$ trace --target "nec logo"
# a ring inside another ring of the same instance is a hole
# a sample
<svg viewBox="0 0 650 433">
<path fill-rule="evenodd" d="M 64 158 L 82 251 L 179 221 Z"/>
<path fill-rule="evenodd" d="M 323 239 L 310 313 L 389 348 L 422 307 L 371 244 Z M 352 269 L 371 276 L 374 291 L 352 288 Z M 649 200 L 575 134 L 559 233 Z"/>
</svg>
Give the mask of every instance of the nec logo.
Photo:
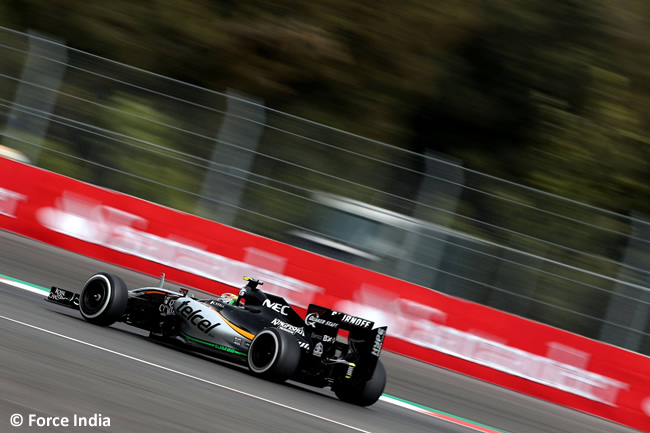
<svg viewBox="0 0 650 433">
<path fill-rule="evenodd" d="M 266 298 L 263 302 L 263 306 L 278 312 L 285 316 L 288 314 L 287 311 L 290 307 L 291 306 L 280 304 L 282 303 L 274 303 L 267 299 Z"/>
</svg>

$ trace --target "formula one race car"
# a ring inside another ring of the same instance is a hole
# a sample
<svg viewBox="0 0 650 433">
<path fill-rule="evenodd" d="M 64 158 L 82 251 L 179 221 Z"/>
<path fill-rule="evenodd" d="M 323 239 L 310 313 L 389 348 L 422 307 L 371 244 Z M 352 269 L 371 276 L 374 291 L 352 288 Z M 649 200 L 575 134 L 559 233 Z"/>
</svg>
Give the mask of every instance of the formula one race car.
<svg viewBox="0 0 650 433">
<path fill-rule="evenodd" d="M 118 276 L 102 272 L 89 277 L 79 294 L 56 287 L 52 288 L 47 300 L 79 310 L 85 320 L 96 325 L 107 326 L 119 321 L 150 332 L 150 337 L 246 365 L 253 374 L 275 382 L 282 382 L 289 379 L 316 387 L 330 387 L 341 401 L 367 407 L 376 402 L 382 394 L 386 383 L 386 372 L 379 358 L 387 327 L 375 327 L 372 321 L 311 304 L 304 319 L 282 298 L 260 290 L 261 281 L 244 276 L 247 284 L 236 294 L 227 293 L 216 299 L 197 299 L 185 289 L 175 292 L 163 288 L 164 274 L 158 287 L 147 287 L 129 290 Z M 339 334 L 339 330 L 347 331 L 347 338 Z"/>
</svg>

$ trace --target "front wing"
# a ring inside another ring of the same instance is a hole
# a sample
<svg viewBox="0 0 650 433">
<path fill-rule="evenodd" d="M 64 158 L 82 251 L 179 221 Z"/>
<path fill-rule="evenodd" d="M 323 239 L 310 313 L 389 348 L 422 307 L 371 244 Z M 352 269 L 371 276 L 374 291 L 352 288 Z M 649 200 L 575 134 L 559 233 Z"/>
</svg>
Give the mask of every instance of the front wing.
<svg viewBox="0 0 650 433">
<path fill-rule="evenodd" d="M 79 308 L 79 294 L 60 288 L 53 286 L 46 300 L 54 303 L 78 310 Z"/>
</svg>

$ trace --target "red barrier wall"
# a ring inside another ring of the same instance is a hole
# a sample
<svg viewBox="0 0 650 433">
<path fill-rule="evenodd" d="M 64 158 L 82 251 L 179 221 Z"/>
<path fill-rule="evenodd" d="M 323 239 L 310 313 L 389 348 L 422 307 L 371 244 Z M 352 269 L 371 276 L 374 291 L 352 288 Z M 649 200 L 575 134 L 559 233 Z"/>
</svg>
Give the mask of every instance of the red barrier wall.
<svg viewBox="0 0 650 433">
<path fill-rule="evenodd" d="M 282 296 L 300 309 L 312 302 L 328 306 L 390 326 L 384 348 L 565 406 L 591 413 L 645 431 L 650 431 L 650 358 L 557 329 L 439 293 L 422 287 L 310 253 L 258 236 L 13 161 L 0 158 L 0 227 L 72 251 L 156 276 L 165 271 L 168 279 L 216 293 L 231 289 L 227 285 L 240 286 L 243 274 L 258 277 L 265 281 L 265 289 Z"/>
</svg>

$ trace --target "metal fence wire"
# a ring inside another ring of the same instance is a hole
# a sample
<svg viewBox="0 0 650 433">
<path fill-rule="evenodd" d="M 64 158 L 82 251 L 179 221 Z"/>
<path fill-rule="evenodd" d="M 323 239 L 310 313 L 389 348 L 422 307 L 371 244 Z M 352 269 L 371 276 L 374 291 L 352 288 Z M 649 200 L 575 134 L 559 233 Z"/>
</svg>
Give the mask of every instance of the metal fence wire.
<svg viewBox="0 0 650 433">
<path fill-rule="evenodd" d="M 647 323 L 650 304 L 650 223 L 641 216 L 625 216 L 463 168 L 461 163 L 440 155 L 415 153 L 265 107 L 263 101 L 232 91 L 221 94 L 67 47 L 64 42 L 33 32 L 27 34 L 0 27 L 0 127 L 3 145 L 21 151 L 34 165 L 204 217 L 411 282 L 645 354 L 650 354 L 650 328 Z"/>
</svg>

